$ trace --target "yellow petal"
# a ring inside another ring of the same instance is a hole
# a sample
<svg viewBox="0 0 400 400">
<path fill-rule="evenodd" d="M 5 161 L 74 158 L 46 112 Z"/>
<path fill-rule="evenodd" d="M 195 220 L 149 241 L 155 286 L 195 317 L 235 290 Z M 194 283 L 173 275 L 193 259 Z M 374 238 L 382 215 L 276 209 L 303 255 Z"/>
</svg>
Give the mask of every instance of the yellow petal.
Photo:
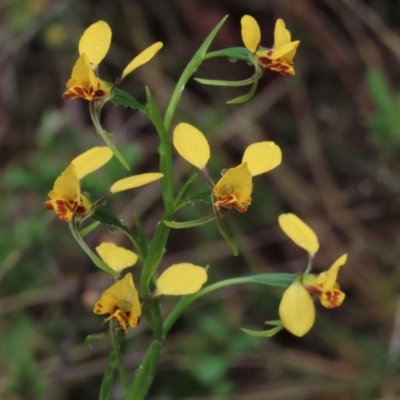
<svg viewBox="0 0 400 400">
<path fill-rule="evenodd" d="M 210 150 L 208 142 L 204 135 L 196 128 L 189 124 L 185 123 L 180 123 L 175 128 L 173 134 L 173 144 L 180 155 L 187 161 L 199 169 L 203 169 L 206 165 L 210 157 Z"/>
<path fill-rule="evenodd" d="M 93 71 L 88 63 L 88 60 L 85 54 L 82 54 L 78 59 L 75 64 L 72 70 L 71 79 L 67 83 L 67 89 L 74 86 L 78 86 L 89 87 L 91 80 L 90 74 L 94 75 L 94 71 Z"/>
<path fill-rule="evenodd" d="M 130 62 L 125 68 L 122 73 L 122 77 L 121 80 L 123 78 L 137 68 L 151 60 L 158 52 L 163 46 L 163 42 L 157 42 L 152 45 L 143 51 Z"/>
<path fill-rule="evenodd" d="M 123 279 L 119 280 L 102 293 L 100 300 L 103 304 L 103 307 L 94 311 L 97 315 L 98 314 L 110 313 L 110 310 L 113 310 L 116 306 L 124 312 L 129 312 L 131 308 L 133 303 L 137 304 L 138 302 L 137 298 L 138 296 L 136 289 L 133 282 L 132 274 L 128 272 Z"/>
<path fill-rule="evenodd" d="M 285 23 L 282 19 L 278 19 L 276 22 L 275 26 L 274 35 L 274 49 L 277 49 L 285 45 L 291 41 L 291 36 L 290 32 L 286 28 Z"/>
<path fill-rule="evenodd" d="M 274 61 L 280 59 L 281 57 L 283 61 L 292 61 L 295 55 L 297 48 L 300 43 L 300 41 L 295 41 L 287 44 L 275 50 L 272 50 L 271 54 L 267 57 L 271 60 Z"/>
<path fill-rule="evenodd" d="M 84 52 L 86 54 L 93 68 L 96 69 L 98 65 L 103 59 L 107 53 L 109 49 L 111 42 L 111 38 L 112 34 L 111 30 L 109 26 L 106 22 L 102 21 L 98 21 L 87 28 L 83 34 L 80 40 L 79 45 L 79 53 L 81 56 Z"/>
<path fill-rule="evenodd" d="M 104 165 L 111 159 L 113 155 L 112 150 L 108 147 L 95 147 L 78 156 L 71 162 L 75 167 L 77 171 L 78 178 L 80 179 L 102 167 Z"/>
<path fill-rule="evenodd" d="M 309 252 L 312 256 L 316 253 L 319 247 L 318 239 L 313 230 L 298 217 L 293 214 L 290 213 L 286 214 L 281 214 L 278 219 L 281 229 L 288 235 L 290 239 L 300 247 L 304 249 Z"/>
<path fill-rule="evenodd" d="M 102 259 L 109 267 L 118 272 L 133 265 L 137 262 L 138 256 L 133 252 L 122 247 L 117 246 L 113 243 L 109 242 L 104 242 L 97 246 L 96 250 Z"/>
<path fill-rule="evenodd" d="M 68 201 L 73 201 L 79 198 L 80 194 L 80 186 L 79 181 L 76 170 L 74 165 L 70 164 L 67 169 L 63 171 L 61 175 L 57 178 L 54 184 L 53 189 L 49 194 L 50 199 L 62 199 Z"/>
<path fill-rule="evenodd" d="M 200 290 L 203 285 L 207 280 L 207 273 L 205 268 L 188 263 L 181 263 L 173 265 L 164 271 L 157 280 L 156 295 L 185 295 L 194 293 Z"/>
<path fill-rule="evenodd" d="M 246 48 L 251 52 L 255 53 L 260 43 L 261 39 L 261 34 L 259 26 L 255 19 L 248 15 L 244 15 L 241 20 L 241 31 L 242 39 Z"/>
<path fill-rule="evenodd" d="M 252 181 L 252 176 L 245 162 L 234 168 L 230 168 L 215 185 L 213 191 L 214 196 L 217 198 L 216 206 L 220 206 L 225 204 L 229 205 L 230 204 L 237 209 L 242 212 L 246 211 L 251 202 L 251 195 L 253 186 Z M 240 209 L 241 205 L 245 209 Z"/>
<path fill-rule="evenodd" d="M 110 189 L 110 192 L 113 193 L 119 192 L 142 186 L 162 178 L 164 174 L 158 173 L 145 173 L 143 174 L 137 175 L 125 178 L 118 181 L 113 184 Z"/>
<path fill-rule="evenodd" d="M 286 329 L 294 335 L 300 337 L 307 333 L 311 328 L 315 319 L 315 309 L 313 301 L 309 293 L 303 286 L 298 277 L 284 293 L 279 308 L 279 315 Z"/>
<path fill-rule="evenodd" d="M 331 290 L 334 286 L 337 280 L 337 276 L 341 267 L 346 263 L 347 259 L 347 254 L 344 254 L 335 261 L 328 271 L 322 273 L 318 276 L 316 280 L 317 284 L 322 286 L 323 291 L 327 291 Z"/>
<path fill-rule="evenodd" d="M 247 147 L 242 158 L 242 162 L 247 162 L 247 166 L 252 176 L 255 176 L 266 172 L 271 170 L 281 164 L 282 158 L 282 153 L 280 147 L 273 142 L 269 141 L 265 141 L 252 144 Z"/>
</svg>

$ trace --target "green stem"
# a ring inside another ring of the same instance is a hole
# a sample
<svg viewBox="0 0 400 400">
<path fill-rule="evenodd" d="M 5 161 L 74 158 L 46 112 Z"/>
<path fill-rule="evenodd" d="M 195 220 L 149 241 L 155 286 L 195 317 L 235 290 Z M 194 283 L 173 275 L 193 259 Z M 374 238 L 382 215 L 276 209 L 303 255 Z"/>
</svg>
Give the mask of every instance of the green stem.
<svg viewBox="0 0 400 400">
<path fill-rule="evenodd" d="M 72 219 L 68 224 L 73 237 L 82 249 L 89 257 L 97 267 L 114 276 L 118 276 L 118 272 L 117 272 L 112 269 L 98 257 L 92 252 L 92 251 L 86 244 L 80 235 L 77 227 L 75 219 Z"/>
<path fill-rule="evenodd" d="M 163 327 L 164 338 L 165 337 L 173 325 L 187 307 L 193 302 L 199 298 L 207 294 L 225 287 L 243 284 L 262 284 L 271 286 L 288 287 L 293 280 L 293 275 L 289 274 L 263 274 L 247 277 L 243 277 L 227 279 L 213 284 L 206 287 L 194 294 L 182 297 L 176 306 L 168 316 L 164 322 Z"/>
<path fill-rule="evenodd" d="M 132 386 L 126 396 L 126 400 L 143 400 L 147 394 L 153 381 L 158 365 L 161 352 L 163 336 L 162 321 L 160 310 L 159 301 L 155 299 L 144 312 L 147 320 L 150 326 L 153 330 L 153 339 L 139 368 Z"/>
</svg>

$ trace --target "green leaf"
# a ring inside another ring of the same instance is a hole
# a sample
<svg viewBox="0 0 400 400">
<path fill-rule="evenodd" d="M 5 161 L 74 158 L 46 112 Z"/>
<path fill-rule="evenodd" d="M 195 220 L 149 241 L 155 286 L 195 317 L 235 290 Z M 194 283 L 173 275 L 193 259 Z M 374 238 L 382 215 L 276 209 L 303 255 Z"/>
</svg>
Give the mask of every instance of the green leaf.
<svg viewBox="0 0 400 400">
<path fill-rule="evenodd" d="M 242 103 L 247 101 L 254 96 L 255 92 L 256 92 L 259 80 L 260 77 L 262 72 L 261 69 L 253 62 L 254 67 L 255 65 L 255 73 L 253 77 L 254 78 L 252 87 L 251 87 L 250 91 L 246 94 L 233 99 L 227 102 L 227 104 L 237 104 Z"/>
<path fill-rule="evenodd" d="M 204 59 L 207 59 L 219 57 L 223 57 L 228 58 L 231 62 L 234 61 L 238 60 L 249 61 L 251 60 L 253 55 L 249 50 L 244 47 L 231 47 L 233 48 L 228 48 L 216 51 L 211 52 L 205 55 Z"/>
<path fill-rule="evenodd" d="M 192 175 L 184 185 L 179 192 L 175 200 L 175 205 L 174 203 L 175 212 L 178 207 L 179 202 L 185 197 L 188 191 L 198 175 L 197 173 L 196 173 Z"/>
<path fill-rule="evenodd" d="M 93 218 L 101 222 L 108 224 L 109 226 L 113 226 L 117 227 L 123 231 L 133 243 L 136 249 L 141 260 L 144 260 L 144 254 L 146 254 L 146 250 L 139 241 L 135 234 L 115 216 L 103 207 L 97 207 L 92 217 Z"/>
<path fill-rule="evenodd" d="M 81 237 L 82 238 L 83 238 L 93 231 L 93 230 L 101 223 L 97 221 L 88 226 L 80 231 L 79 233 Z"/>
<path fill-rule="evenodd" d="M 200 78 L 195 78 L 193 79 L 200 83 L 205 85 L 220 86 L 233 87 L 237 87 L 246 86 L 252 84 L 254 81 L 254 76 L 244 80 L 236 81 L 213 80 L 204 79 Z"/>
<path fill-rule="evenodd" d="M 130 168 L 121 153 L 112 141 L 111 142 L 110 136 L 112 136 L 112 134 L 104 130 L 100 131 L 99 130 L 99 134 L 103 139 L 107 145 L 112 151 L 113 153 L 123 166 L 124 166 L 129 172 Z"/>
<path fill-rule="evenodd" d="M 125 107 L 128 107 L 133 109 L 138 110 L 143 113 L 146 112 L 146 107 L 143 105 L 141 103 L 128 93 L 120 89 L 116 88 L 113 92 L 113 97 L 111 98 L 111 102 L 117 105 L 121 105 Z"/>
<path fill-rule="evenodd" d="M 246 278 L 253 283 L 270 286 L 283 287 L 288 287 L 293 281 L 297 275 L 284 273 L 266 273 L 264 274 L 254 275 Z"/>
<path fill-rule="evenodd" d="M 209 215 L 209 216 L 196 220 L 180 222 L 172 221 L 165 221 L 164 219 L 164 224 L 169 227 L 171 228 L 178 229 L 182 229 L 194 227 L 203 225 L 215 220 L 217 216 L 213 215 Z"/>
<path fill-rule="evenodd" d="M 284 328 L 283 323 L 280 321 L 270 321 L 266 323 L 272 325 L 276 325 L 275 327 L 265 331 L 256 331 L 243 328 L 240 328 L 242 331 L 251 336 L 262 337 L 271 337 L 273 336 Z"/>
</svg>

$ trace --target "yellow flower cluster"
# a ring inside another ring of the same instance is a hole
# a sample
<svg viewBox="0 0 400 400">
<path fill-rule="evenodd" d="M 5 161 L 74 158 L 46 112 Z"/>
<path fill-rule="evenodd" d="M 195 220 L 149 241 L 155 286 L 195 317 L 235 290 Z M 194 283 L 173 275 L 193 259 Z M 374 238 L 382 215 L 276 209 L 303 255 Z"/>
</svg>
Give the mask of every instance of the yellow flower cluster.
<svg viewBox="0 0 400 400">
<path fill-rule="evenodd" d="M 240 212 L 246 212 L 252 200 L 251 197 L 253 185 L 252 180 L 253 177 L 271 170 L 275 168 L 281 163 L 282 155 L 280 148 L 274 142 L 268 141 L 254 143 L 248 146 L 245 151 L 242 158 L 242 163 L 236 167 L 228 169 L 213 188 L 213 195 L 215 199 L 214 206 L 228 210 L 234 208 Z M 173 142 L 174 146 L 180 155 L 187 161 L 202 171 L 203 175 L 208 179 L 207 164 L 210 157 L 210 148 L 207 140 L 203 134 L 198 129 L 187 123 L 181 123 L 176 126 L 173 135 Z"/>
<path fill-rule="evenodd" d="M 347 254 L 344 254 L 336 260 L 328 270 L 317 275 L 308 273 L 304 274 L 298 276 L 284 293 L 279 308 L 279 314 L 284 327 L 293 334 L 297 336 L 302 336 L 310 330 L 315 320 L 315 308 L 312 296 L 318 297 L 322 305 L 327 308 L 333 308 L 341 305 L 345 297 L 339 286 L 336 282 L 339 270 L 347 261 Z M 295 215 L 290 213 L 279 216 L 279 224 L 281 228 L 294 243 L 308 252 L 311 259 L 317 251 L 319 246 L 317 237 L 311 228 Z"/>
<path fill-rule="evenodd" d="M 45 202 L 45 207 L 50 210 L 54 210 L 58 217 L 65 221 L 70 221 L 75 215 L 84 216 L 92 212 L 93 206 L 87 197 L 81 192 L 80 183 L 81 179 L 105 165 L 113 156 L 112 151 L 107 147 L 94 147 L 75 158 L 56 180 L 54 184 L 53 190 L 48 193 L 50 200 Z M 146 173 L 122 179 L 114 183 L 109 190 L 109 195 L 148 184 L 161 178 L 164 175 L 160 173 Z"/>
<path fill-rule="evenodd" d="M 281 73 L 285 75 L 293 76 L 295 72 L 293 64 L 293 60 L 297 50 L 300 41 L 291 41 L 291 34 L 286 28 L 284 21 L 282 19 L 278 19 L 275 26 L 274 35 L 274 44 L 272 48 L 266 48 L 259 46 L 261 41 L 261 32 L 258 24 L 252 16 L 246 15 L 241 18 L 241 29 L 242 39 L 246 48 L 252 53 L 255 60 L 261 67 L 270 69 Z"/>
<path fill-rule="evenodd" d="M 74 99 L 80 97 L 88 101 L 103 99 L 110 95 L 112 86 L 98 77 L 97 72 L 97 68 L 108 52 L 111 42 L 112 33 L 108 24 L 103 21 L 98 21 L 87 28 L 80 39 L 79 46 L 79 57 L 73 68 L 71 76 L 66 85 L 67 89 L 63 95 L 64 99 Z M 116 85 L 127 75 L 137 68 L 151 60 L 163 46 L 162 42 L 157 42 L 146 49 L 133 59 L 125 68 L 116 81 Z"/>
<path fill-rule="evenodd" d="M 130 272 L 103 292 L 100 298 L 94 306 L 93 312 L 96 314 L 111 314 L 103 321 L 106 322 L 113 318 L 117 320 L 124 331 L 127 332 L 127 325 L 135 328 L 140 321 L 142 311 L 137 291 L 135 287 L 133 278 Z M 205 268 L 188 263 L 179 263 L 171 266 L 164 271 L 158 279 L 154 296 L 169 295 L 185 295 L 194 293 L 200 290 L 203 285 L 207 280 L 207 273 Z M 112 243 L 105 242 L 100 245 L 96 249 L 103 261 L 111 268 L 118 272 L 135 264 L 138 258 L 136 254 L 129 250 L 119 247 Z"/>
</svg>

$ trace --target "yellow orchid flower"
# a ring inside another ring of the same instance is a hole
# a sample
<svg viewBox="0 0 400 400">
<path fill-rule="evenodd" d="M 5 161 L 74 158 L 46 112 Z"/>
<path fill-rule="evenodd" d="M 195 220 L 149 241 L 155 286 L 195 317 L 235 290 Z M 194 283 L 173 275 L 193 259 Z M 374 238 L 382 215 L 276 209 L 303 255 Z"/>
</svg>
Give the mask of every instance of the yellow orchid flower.
<svg viewBox="0 0 400 400">
<path fill-rule="evenodd" d="M 138 256 L 133 252 L 122 247 L 120 247 L 110 242 L 104 242 L 97 246 L 96 249 L 101 258 L 109 267 L 115 271 L 119 272 L 126 268 L 133 266 L 138 260 Z"/>
<path fill-rule="evenodd" d="M 251 203 L 251 197 L 253 185 L 252 178 L 257 175 L 270 171 L 276 167 L 281 163 L 282 155 L 280 148 L 273 142 L 269 142 L 265 141 L 252 144 L 246 148 L 240 165 L 236 167 L 228 169 L 222 177 L 216 184 L 213 189 L 213 194 L 215 198 L 215 206 L 227 209 L 235 208 L 240 212 L 245 212 Z M 203 134 L 199 130 L 187 123 L 181 123 L 176 126 L 173 135 L 173 142 L 174 146 L 180 155 L 187 161 L 201 170 L 207 181 L 209 181 L 208 173 L 206 168 L 210 155 L 210 148 L 207 140 Z"/>
<path fill-rule="evenodd" d="M 132 274 L 128 272 L 123 279 L 119 280 L 102 293 L 101 297 L 96 303 L 93 310 L 94 314 L 111 314 L 103 321 L 106 322 L 113 318 L 116 318 L 122 328 L 126 333 L 128 324 L 134 329 L 140 321 L 141 315 L 141 308 L 138 296 L 138 293 L 134 285 Z"/>
<path fill-rule="evenodd" d="M 318 297 L 322 305 L 326 308 L 333 308 L 341 305 L 345 298 L 345 293 L 340 290 L 340 287 L 337 283 L 337 278 L 340 268 L 347 262 L 347 254 L 344 254 L 336 260 L 328 270 L 317 275 L 311 274 L 304 274 L 303 283 L 308 292 Z"/>
<path fill-rule="evenodd" d="M 71 77 L 66 84 L 67 89 L 62 96 L 66 99 L 74 99 L 80 97 L 88 101 L 92 101 L 105 98 L 110 95 L 113 87 L 117 86 L 122 79 L 131 72 L 152 59 L 163 46 L 161 42 L 155 43 L 143 51 L 131 61 L 116 80 L 113 86 L 100 79 L 97 75 L 97 68 L 108 52 L 111 42 L 112 33 L 108 24 L 103 21 L 98 21 L 87 28 L 80 39 L 79 46 L 79 52 L 80 56 L 73 68 Z"/>
<path fill-rule="evenodd" d="M 53 189 L 48 195 L 51 199 L 44 203 L 45 207 L 50 210 L 54 210 L 60 219 L 66 221 L 70 221 L 74 215 L 86 215 L 92 210 L 93 206 L 87 197 L 81 193 L 80 184 L 81 179 L 105 165 L 112 157 L 113 153 L 108 147 L 94 147 L 74 159 L 67 168 L 55 181 Z M 109 195 L 122 191 L 145 185 L 161 178 L 164 175 L 160 173 L 146 173 L 122 179 L 114 183 L 111 187 L 108 194 Z"/>
<path fill-rule="evenodd" d="M 171 266 L 164 271 L 157 280 L 155 296 L 166 295 L 186 295 L 195 293 L 200 290 L 203 285 L 207 280 L 207 272 L 205 268 L 188 263 L 179 263 Z"/>
<path fill-rule="evenodd" d="M 335 261 L 328 271 L 323 272 L 317 275 L 313 274 L 305 274 L 302 276 L 298 276 L 284 293 L 279 308 L 279 314 L 283 324 L 288 331 L 297 336 L 302 336 L 310 330 L 315 320 L 315 308 L 312 295 L 317 296 L 320 300 L 321 304 L 326 308 L 333 308 L 341 305 L 345 297 L 345 293 L 341 291 L 339 286 L 336 281 L 339 270 L 345 263 L 347 259 L 347 254 L 344 254 Z"/>
<path fill-rule="evenodd" d="M 282 74 L 292 76 L 296 74 L 293 65 L 293 60 L 300 41 L 291 41 L 291 34 L 286 28 L 284 21 L 281 19 L 277 19 L 274 32 L 274 44 L 272 48 L 266 48 L 260 47 L 261 35 L 260 29 L 256 20 L 251 15 L 244 15 L 241 20 L 241 29 L 242 39 L 246 48 L 252 53 L 254 58 L 259 65 L 264 68 L 268 68 L 274 71 L 280 72 Z"/>
<path fill-rule="evenodd" d="M 317 275 L 309 273 L 305 273 L 298 277 L 294 281 L 285 292 L 280 303 L 279 312 L 282 321 L 286 329 L 297 336 L 302 336 L 310 330 L 315 320 L 315 311 L 312 296 L 318 297 L 322 305 L 326 308 L 333 308 L 341 305 L 345 297 L 345 293 L 341 291 L 339 286 L 336 281 L 340 268 L 347 262 L 347 254 L 344 254 L 336 260 L 328 270 Z M 318 238 L 312 229 L 293 213 L 282 214 L 278 217 L 279 225 L 292 241 L 309 253 L 310 257 L 313 257 L 319 248 Z"/>
</svg>

